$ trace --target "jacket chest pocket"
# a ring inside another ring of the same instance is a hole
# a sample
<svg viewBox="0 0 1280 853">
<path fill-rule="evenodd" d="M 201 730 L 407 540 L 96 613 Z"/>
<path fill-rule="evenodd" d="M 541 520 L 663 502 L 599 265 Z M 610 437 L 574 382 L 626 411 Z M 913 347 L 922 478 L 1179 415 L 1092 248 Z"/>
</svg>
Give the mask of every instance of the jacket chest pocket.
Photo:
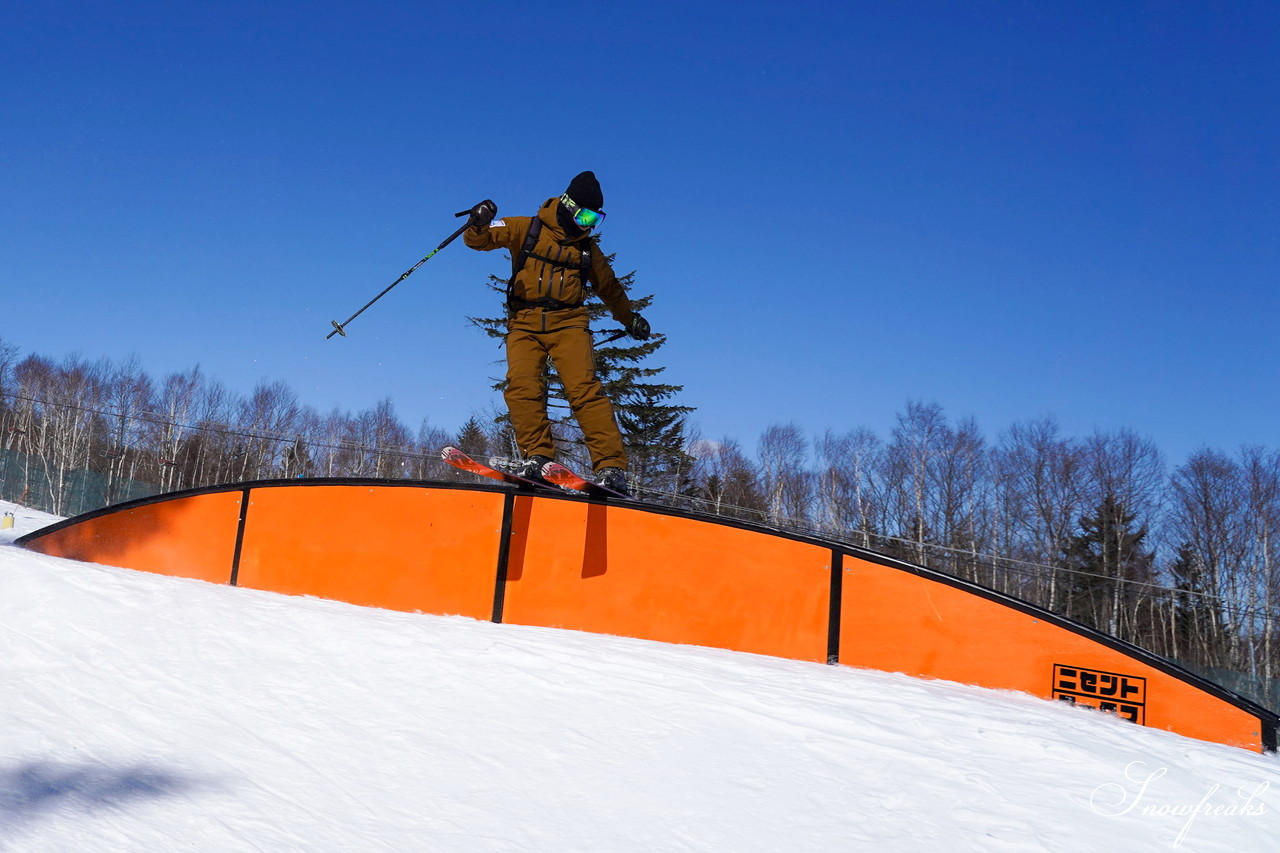
<svg viewBox="0 0 1280 853">
<path fill-rule="evenodd" d="M 556 244 L 539 243 L 530 257 L 530 266 L 536 274 L 534 289 L 537 297 L 546 297 L 570 303 L 580 303 L 585 297 L 581 273 L 581 252 L 575 248 Z"/>
</svg>

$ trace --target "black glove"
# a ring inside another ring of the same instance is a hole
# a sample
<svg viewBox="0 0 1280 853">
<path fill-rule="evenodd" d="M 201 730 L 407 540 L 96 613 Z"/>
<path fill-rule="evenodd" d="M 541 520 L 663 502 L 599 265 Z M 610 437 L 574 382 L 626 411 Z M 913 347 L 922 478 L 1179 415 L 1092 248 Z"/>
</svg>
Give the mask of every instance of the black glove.
<svg viewBox="0 0 1280 853">
<path fill-rule="evenodd" d="M 497 208 L 495 203 L 491 200 L 486 199 L 473 207 L 469 212 L 472 226 L 483 227 L 489 226 L 497 214 Z"/>
<path fill-rule="evenodd" d="M 633 314 L 632 318 L 626 328 L 629 335 L 633 338 L 640 341 L 646 340 L 650 337 L 651 331 L 650 324 L 640 314 Z"/>
</svg>

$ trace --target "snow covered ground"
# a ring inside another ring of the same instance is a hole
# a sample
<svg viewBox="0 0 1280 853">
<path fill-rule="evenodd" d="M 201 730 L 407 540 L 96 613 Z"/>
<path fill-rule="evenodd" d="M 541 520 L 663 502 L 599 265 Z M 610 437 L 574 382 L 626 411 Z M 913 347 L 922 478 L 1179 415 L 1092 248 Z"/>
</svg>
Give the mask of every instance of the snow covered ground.
<svg viewBox="0 0 1280 853">
<path fill-rule="evenodd" d="M 53 519 L 17 507 L 17 527 L 0 535 L 0 851 L 729 851 L 1274 850 L 1280 837 L 1280 760 L 1131 725 L 1098 713 L 1019 695 L 890 674 L 579 633 L 374 610 L 133 572 L 30 554 L 7 543 Z"/>
</svg>

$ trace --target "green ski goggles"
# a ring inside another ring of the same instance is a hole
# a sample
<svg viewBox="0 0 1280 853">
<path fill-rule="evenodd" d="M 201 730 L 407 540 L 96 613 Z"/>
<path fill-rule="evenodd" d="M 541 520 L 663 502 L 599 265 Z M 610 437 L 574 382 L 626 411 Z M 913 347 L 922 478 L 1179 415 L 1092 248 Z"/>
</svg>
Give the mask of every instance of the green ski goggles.
<svg viewBox="0 0 1280 853">
<path fill-rule="evenodd" d="M 563 204 L 572 217 L 575 224 L 584 229 L 589 229 L 599 226 L 607 214 L 582 207 L 572 200 L 566 192 L 560 199 L 560 203 Z"/>
</svg>

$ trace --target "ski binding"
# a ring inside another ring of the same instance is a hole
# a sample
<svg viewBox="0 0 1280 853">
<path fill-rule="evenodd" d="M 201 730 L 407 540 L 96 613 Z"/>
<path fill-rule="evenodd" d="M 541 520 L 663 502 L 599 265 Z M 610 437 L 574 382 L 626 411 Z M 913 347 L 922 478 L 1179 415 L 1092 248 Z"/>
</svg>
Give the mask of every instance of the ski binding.
<svg viewBox="0 0 1280 853">
<path fill-rule="evenodd" d="M 631 496 L 586 479 L 577 474 L 562 464 L 553 461 L 544 465 L 541 472 L 542 477 L 547 481 L 568 490 L 573 490 L 596 498 L 618 500 L 632 500 Z"/>
</svg>

